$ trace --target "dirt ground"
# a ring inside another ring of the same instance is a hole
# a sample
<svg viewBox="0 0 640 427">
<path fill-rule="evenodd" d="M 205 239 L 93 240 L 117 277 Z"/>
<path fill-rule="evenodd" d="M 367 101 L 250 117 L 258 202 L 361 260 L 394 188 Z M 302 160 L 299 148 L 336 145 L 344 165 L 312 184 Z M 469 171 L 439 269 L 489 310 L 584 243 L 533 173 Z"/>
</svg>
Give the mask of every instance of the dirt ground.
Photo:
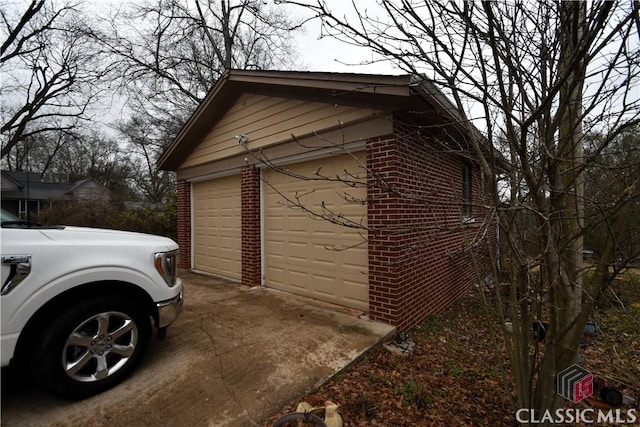
<svg viewBox="0 0 640 427">
<path fill-rule="evenodd" d="M 371 331 L 372 322 L 358 322 L 356 313 L 299 303 L 298 299 L 260 289 L 250 290 L 199 276 L 187 275 L 185 311 L 164 342 L 154 341 L 143 364 L 133 377 L 113 390 L 81 402 L 64 402 L 46 395 L 23 381 L 3 382 L 2 399 L 2 426 L 43 426 L 249 426 L 270 427 L 274 421 L 304 401 L 321 407 L 327 399 L 337 402 L 345 427 L 482 426 L 512 426 L 516 424 L 498 367 L 509 367 L 489 339 L 477 293 L 472 292 L 444 314 L 433 317 L 408 332 L 416 347 L 406 356 L 398 356 L 377 345 L 356 363 L 341 369 L 382 336 L 394 331 Z M 633 275 L 625 275 L 604 293 L 593 314 L 598 326 L 598 335 L 589 339 L 583 353 L 586 369 L 609 380 L 640 402 L 640 270 Z"/>
<path fill-rule="evenodd" d="M 495 346 L 491 341 L 478 290 L 474 290 L 444 313 L 433 317 L 407 332 L 414 344 L 413 350 L 404 356 L 399 356 L 378 346 L 363 358 L 323 384 L 319 389 L 301 398 L 282 413 L 294 410 L 299 402 L 305 401 L 314 406 L 322 406 L 327 399 L 339 404 L 339 411 L 346 427 L 501 426 L 509 427 L 518 425 L 509 401 L 513 386 L 500 375 L 500 367 L 509 372 L 509 363 L 500 340 Z M 596 336 L 585 338 L 586 348 L 582 350 L 583 367 L 595 375 L 605 379 L 636 400 L 635 405 L 616 408 L 621 411 L 621 419 L 636 420 L 625 425 L 640 426 L 640 268 L 623 274 L 600 297 L 592 316 L 598 327 Z M 596 407 L 597 402 L 568 404 L 583 409 Z M 636 415 L 627 419 L 625 414 L 632 409 Z M 578 423 L 570 425 L 611 425 Z"/>
<path fill-rule="evenodd" d="M 263 289 L 248 289 L 204 276 L 182 273 L 185 284 L 185 310 L 176 323 L 170 327 L 164 341 L 153 340 L 142 364 L 128 380 L 111 390 L 79 402 L 63 401 L 48 395 L 36 387 L 20 372 L 2 370 L 2 426 L 190 426 L 262 426 L 268 418 L 317 386 L 385 337 L 392 335 L 394 330 L 389 326 L 358 319 L 355 313 L 327 305 L 313 304 L 306 300 Z"/>
</svg>

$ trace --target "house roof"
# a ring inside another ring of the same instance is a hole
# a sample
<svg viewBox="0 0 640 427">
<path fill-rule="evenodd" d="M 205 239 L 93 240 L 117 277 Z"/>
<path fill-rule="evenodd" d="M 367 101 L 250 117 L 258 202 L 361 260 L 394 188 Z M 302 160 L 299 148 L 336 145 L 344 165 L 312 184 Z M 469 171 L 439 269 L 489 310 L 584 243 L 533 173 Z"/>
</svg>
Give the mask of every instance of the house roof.
<svg viewBox="0 0 640 427">
<path fill-rule="evenodd" d="M 47 182 L 42 180 L 40 173 L 19 171 L 2 171 L 2 180 L 8 180 L 15 185 L 13 189 L 3 188 L 2 193 L 2 197 L 6 199 L 26 199 L 27 197 L 31 200 L 43 200 L 60 198 L 95 180 L 93 178 L 89 178 L 73 183 Z"/>
<path fill-rule="evenodd" d="M 316 72 L 227 70 L 220 78 L 158 160 L 159 168 L 167 170 L 177 170 L 182 163 L 209 130 L 210 131 L 242 93 L 249 92 L 345 105 L 351 105 L 391 110 L 409 110 L 426 105 L 435 110 L 450 123 L 459 123 L 459 112 L 431 82 L 408 75 L 382 75 Z"/>
</svg>

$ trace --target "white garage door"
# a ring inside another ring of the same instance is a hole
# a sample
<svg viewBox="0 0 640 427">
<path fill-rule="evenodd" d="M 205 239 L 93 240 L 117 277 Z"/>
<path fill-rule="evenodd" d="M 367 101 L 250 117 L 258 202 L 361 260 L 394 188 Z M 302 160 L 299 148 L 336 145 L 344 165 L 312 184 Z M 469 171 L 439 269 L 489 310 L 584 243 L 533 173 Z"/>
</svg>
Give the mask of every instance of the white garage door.
<svg viewBox="0 0 640 427">
<path fill-rule="evenodd" d="M 241 280 L 241 183 L 238 175 L 206 181 L 193 183 L 192 195 L 194 214 L 193 232 L 194 244 L 194 267 L 198 270 L 234 279 Z"/>
<path fill-rule="evenodd" d="M 343 155 L 300 163 L 285 167 L 290 173 L 284 174 L 272 169 L 264 170 L 264 219 L 265 285 L 270 287 L 366 311 L 368 310 L 368 266 L 366 231 L 334 224 L 326 220 L 319 219 L 303 209 L 292 205 L 291 201 L 299 201 L 302 206 L 316 213 L 335 214 L 366 226 L 367 204 L 355 202 L 353 198 L 365 201 L 367 188 L 353 188 L 342 182 L 327 180 L 302 180 L 291 175 L 303 175 L 309 177 L 317 177 L 316 173 L 329 178 L 353 179 L 357 175 L 364 183 L 366 176 L 358 161 L 347 155 Z M 360 158 L 364 163 L 364 153 Z"/>
</svg>

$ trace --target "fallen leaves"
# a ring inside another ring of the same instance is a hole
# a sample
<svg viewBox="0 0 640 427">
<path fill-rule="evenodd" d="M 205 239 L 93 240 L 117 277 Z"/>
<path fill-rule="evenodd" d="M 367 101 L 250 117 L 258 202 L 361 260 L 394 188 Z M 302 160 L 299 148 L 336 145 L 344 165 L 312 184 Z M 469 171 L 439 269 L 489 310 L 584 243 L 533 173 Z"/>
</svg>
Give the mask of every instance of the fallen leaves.
<svg viewBox="0 0 640 427">
<path fill-rule="evenodd" d="M 509 362 L 497 353 L 489 338 L 476 293 L 471 293 L 445 314 L 434 317 L 408 332 L 415 345 L 411 352 L 402 356 L 392 353 L 381 346 L 373 350 L 364 358 L 326 382 L 313 393 L 300 399 L 319 406 L 327 399 L 339 404 L 339 411 L 346 427 L 366 427 L 377 426 L 394 427 L 491 425 L 496 426 L 513 426 L 515 421 L 508 394 L 513 390 L 506 391 L 498 368 Z M 584 352 L 585 368 L 612 381 L 637 399 L 640 395 L 640 318 L 637 307 L 640 307 L 640 283 L 615 292 L 628 298 L 626 308 L 610 305 L 602 307 L 594 319 L 598 325 L 598 336 L 588 338 L 588 345 Z M 282 412 L 294 411 L 297 402 Z M 265 427 L 271 427 L 272 419 L 266 422 Z"/>
</svg>

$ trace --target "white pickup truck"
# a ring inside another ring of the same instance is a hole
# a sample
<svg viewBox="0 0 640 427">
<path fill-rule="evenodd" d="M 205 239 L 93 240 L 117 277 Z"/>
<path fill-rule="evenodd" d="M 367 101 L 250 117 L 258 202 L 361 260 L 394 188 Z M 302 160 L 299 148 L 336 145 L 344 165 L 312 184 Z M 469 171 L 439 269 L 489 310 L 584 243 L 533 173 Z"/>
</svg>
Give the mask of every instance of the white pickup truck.
<svg viewBox="0 0 640 427">
<path fill-rule="evenodd" d="M 182 281 L 177 276 L 177 244 L 169 238 L 130 232 L 65 226 L 41 226 L 10 218 L 3 212 L 0 234 L 1 254 L 1 367 L 11 364 L 23 374 L 30 373 L 38 383 L 57 396 L 75 399 L 87 397 L 103 391 L 117 384 L 130 374 L 142 357 L 152 333 L 152 323 L 158 330 L 158 338 L 163 339 L 167 328 L 181 313 L 183 301 Z"/>
</svg>

